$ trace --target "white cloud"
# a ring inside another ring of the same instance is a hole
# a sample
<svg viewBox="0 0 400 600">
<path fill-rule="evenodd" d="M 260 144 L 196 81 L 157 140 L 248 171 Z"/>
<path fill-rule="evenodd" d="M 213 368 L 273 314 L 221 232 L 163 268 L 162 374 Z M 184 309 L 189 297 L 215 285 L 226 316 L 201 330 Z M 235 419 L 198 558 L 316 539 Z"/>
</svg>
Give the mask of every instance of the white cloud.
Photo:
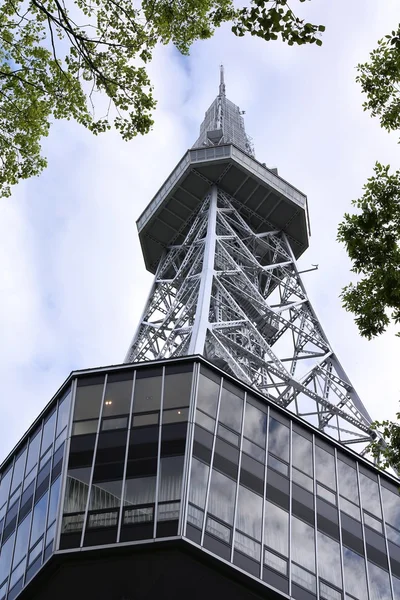
<svg viewBox="0 0 400 600">
<path fill-rule="evenodd" d="M 228 97 L 246 111 L 246 130 L 254 137 L 257 159 L 279 167 L 280 174 L 308 194 L 313 238 L 300 264 L 320 263 L 319 271 L 305 275 L 305 283 L 333 347 L 373 417 L 393 416 L 400 391 L 395 375 L 399 344 L 392 331 L 370 343 L 359 337 L 352 318 L 342 310 L 338 296 L 342 286 L 349 282 L 349 261 L 335 240 L 337 225 L 353 197 L 358 197 L 376 159 L 396 165 L 398 141 L 379 129 L 379 124 L 362 111 L 360 91 L 354 81 L 356 63 L 366 59 L 376 40 L 400 22 L 400 7 L 395 0 L 378 3 L 368 0 L 331 3 L 319 0 L 299 5 L 299 13 L 328 26 L 323 47 L 291 47 L 250 38 L 236 39 L 225 26 L 210 41 L 195 44 L 189 59 L 181 57 L 172 47 L 159 48 L 150 69 L 158 102 L 154 129 L 148 136 L 125 143 L 113 132 L 95 138 L 73 123 L 57 122 L 45 144 L 50 166 L 42 176 L 17 187 L 12 198 L 0 203 L 1 337 L 0 455 L 5 456 L 72 369 L 121 362 L 140 316 L 152 279 L 144 269 L 135 221 L 186 150 L 195 140 L 205 111 L 217 93 L 219 62 L 225 63 Z"/>
</svg>

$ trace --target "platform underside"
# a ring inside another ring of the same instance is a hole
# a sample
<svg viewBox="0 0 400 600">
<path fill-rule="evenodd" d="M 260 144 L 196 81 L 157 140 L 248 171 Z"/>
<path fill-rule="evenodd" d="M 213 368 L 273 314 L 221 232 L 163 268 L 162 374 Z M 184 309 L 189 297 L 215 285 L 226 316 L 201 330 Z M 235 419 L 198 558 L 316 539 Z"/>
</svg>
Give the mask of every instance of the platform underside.
<svg viewBox="0 0 400 600">
<path fill-rule="evenodd" d="M 213 183 L 217 183 L 219 189 L 229 194 L 237 210 L 255 233 L 264 233 L 280 229 L 287 235 L 296 259 L 308 248 L 307 197 L 263 165 L 234 146 L 230 145 L 190 150 L 183 158 L 138 220 L 138 227 L 141 244 L 147 269 L 154 273 L 164 251 L 169 247 L 183 242 L 205 195 Z"/>
</svg>

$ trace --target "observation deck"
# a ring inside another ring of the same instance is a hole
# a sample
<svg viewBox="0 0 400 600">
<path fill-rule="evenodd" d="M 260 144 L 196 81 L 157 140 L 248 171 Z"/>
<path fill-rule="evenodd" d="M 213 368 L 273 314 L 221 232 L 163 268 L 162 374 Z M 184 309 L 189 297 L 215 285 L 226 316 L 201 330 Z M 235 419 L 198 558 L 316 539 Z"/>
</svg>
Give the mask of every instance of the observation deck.
<svg viewBox="0 0 400 600">
<path fill-rule="evenodd" d="M 306 250 L 309 244 L 309 227 L 307 197 L 301 192 L 278 175 L 275 169 L 270 169 L 232 143 L 188 150 L 136 222 L 146 267 L 150 272 L 155 273 L 157 266 L 164 251 L 171 246 L 182 244 L 205 195 L 213 184 L 228 194 L 239 213 L 255 232 L 260 235 L 273 231 L 280 230 L 286 234 L 296 259 Z"/>
</svg>

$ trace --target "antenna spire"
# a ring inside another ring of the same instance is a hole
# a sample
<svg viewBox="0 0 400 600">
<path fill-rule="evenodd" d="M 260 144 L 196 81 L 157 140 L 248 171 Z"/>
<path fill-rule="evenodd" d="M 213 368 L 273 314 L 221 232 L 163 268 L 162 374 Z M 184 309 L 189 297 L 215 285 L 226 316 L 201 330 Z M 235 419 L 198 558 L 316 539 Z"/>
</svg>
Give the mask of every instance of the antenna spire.
<svg viewBox="0 0 400 600">
<path fill-rule="evenodd" d="M 221 63 L 220 68 L 220 76 L 219 95 L 221 96 L 225 96 L 225 91 L 224 72 L 224 67 Z"/>
</svg>

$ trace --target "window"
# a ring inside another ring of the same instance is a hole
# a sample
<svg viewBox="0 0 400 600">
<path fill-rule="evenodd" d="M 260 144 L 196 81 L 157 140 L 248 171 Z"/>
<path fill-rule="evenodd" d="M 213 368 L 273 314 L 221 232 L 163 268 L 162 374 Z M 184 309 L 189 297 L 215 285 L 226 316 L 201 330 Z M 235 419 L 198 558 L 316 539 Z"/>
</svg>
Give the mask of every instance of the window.
<svg viewBox="0 0 400 600">
<path fill-rule="evenodd" d="M 267 415 L 250 404 L 248 402 L 246 405 L 244 427 L 244 435 L 250 440 L 263 448 L 265 447 L 265 442 L 267 427 Z"/>
<path fill-rule="evenodd" d="M 141 371 L 137 371 L 135 385 L 133 411 L 134 413 L 151 412 L 151 411 L 160 410 L 161 398 L 161 388 L 162 380 L 161 369 L 148 369 Z"/>
<path fill-rule="evenodd" d="M 314 528 L 292 515 L 292 558 L 295 562 L 309 570 L 315 572 L 315 542 L 314 538 L 315 532 Z"/>
<path fill-rule="evenodd" d="M 209 466 L 193 457 L 192 459 L 190 481 L 189 501 L 198 506 L 204 509 L 205 503 L 209 470 Z"/>
<path fill-rule="evenodd" d="M 224 383 L 221 395 L 221 402 L 219 416 L 219 421 L 236 431 L 240 432 L 243 412 L 243 393 L 238 389 L 227 382 Z"/>
<path fill-rule="evenodd" d="M 133 372 L 125 372 L 118 374 L 110 374 L 107 379 L 105 394 L 104 399 L 102 417 L 110 417 L 120 415 L 125 415 L 129 414 L 131 401 L 133 378 Z"/>
<path fill-rule="evenodd" d="M 236 523 L 236 528 L 256 539 L 261 541 L 262 523 L 262 505 L 263 501 L 262 497 L 256 494 L 245 487 L 240 485 L 239 490 Z"/>
<path fill-rule="evenodd" d="M 58 406 L 57 424 L 56 429 L 56 438 L 62 432 L 67 425 L 68 421 L 70 405 L 71 397 L 71 391 L 69 391 L 65 397 L 61 401 Z"/>
<path fill-rule="evenodd" d="M 362 473 L 360 473 L 360 484 L 362 500 L 362 504 L 363 508 L 380 518 L 382 518 L 382 514 L 377 480 L 373 480 Z"/>
<path fill-rule="evenodd" d="M 41 439 L 41 430 L 39 430 L 31 440 L 30 438 L 26 468 L 25 472 L 28 474 L 36 463 L 37 463 L 40 443 Z"/>
<path fill-rule="evenodd" d="M 192 380 L 192 371 L 179 373 L 168 374 L 168 368 L 167 366 L 164 383 L 164 387 L 163 410 L 172 408 L 189 406 Z M 191 364 L 189 369 L 192 369 Z"/>
<path fill-rule="evenodd" d="M 0 483 L 0 509 L 6 501 L 8 497 L 10 488 L 12 472 L 12 467 L 10 467 L 8 471 L 5 474 L 4 472 Z"/>
<path fill-rule="evenodd" d="M 235 492 L 236 485 L 234 481 L 221 473 L 214 470 L 212 472 L 208 509 L 211 514 L 230 524 L 233 523 Z"/>
<path fill-rule="evenodd" d="M 55 427 L 56 419 L 56 411 L 54 410 L 52 414 L 48 417 L 44 424 L 43 431 L 40 456 L 42 456 L 48 449 L 51 444 L 53 443 Z"/>
<path fill-rule="evenodd" d="M 69 469 L 67 478 L 65 496 L 64 513 L 85 512 L 86 507 L 91 469 L 92 468 L 86 467 L 87 468 Z"/>
<path fill-rule="evenodd" d="M 30 528 L 31 518 L 31 512 L 20 524 L 19 524 L 16 537 L 16 541 L 14 553 L 13 564 L 15 566 L 19 563 L 22 558 L 26 555 L 28 546 Z"/>
<path fill-rule="evenodd" d="M 269 452 L 270 452 L 288 462 L 289 460 L 289 429 L 284 425 L 275 419 L 270 416 L 269 425 Z"/>
<path fill-rule="evenodd" d="M 161 458 L 159 491 L 158 498 L 159 502 L 163 502 L 180 499 L 181 497 L 181 492 L 184 456 L 174 456 L 174 457 Z"/>
<path fill-rule="evenodd" d="M 0 557 L 0 584 L 4 581 L 9 574 L 11 565 L 13 547 L 15 534 L 11 535 L 1 548 Z"/>
<path fill-rule="evenodd" d="M 329 537 L 319 531 L 317 532 L 318 552 L 318 558 L 319 574 L 322 578 L 340 588 L 342 587 L 342 582 L 340 558 L 340 547 L 338 543 Z"/>
<path fill-rule="evenodd" d="M 359 505 L 357 474 L 354 466 L 354 468 L 340 460 L 338 460 L 338 471 L 339 487 L 340 495 L 348 499 Z"/>
<path fill-rule="evenodd" d="M 332 490 L 336 490 L 335 469 L 335 463 L 334 456 L 326 451 L 320 447 L 316 445 L 315 449 L 316 471 L 316 479 L 325 485 Z"/>
<path fill-rule="evenodd" d="M 207 377 L 202 373 L 200 373 L 198 389 L 197 403 L 197 407 L 201 409 L 201 410 L 215 418 L 216 416 L 219 392 L 220 387 L 218 383 L 212 379 Z"/>
<path fill-rule="evenodd" d="M 74 421 L 89 419 L 98 419 L 102 397 L 104 384 L 104 375 L 100 375 L 100 376 L 78 379 L 74 411 Z"/>
<path fill-rule="evenodd" d="M 389 573 L 369 561 L 368 562 L 368 569 L 370 589 L 370 600 L 391 600 L 392 597 L 389 579 Z"/>
<path fill-rule="evenodd" d="M 39 501 L 34 507 L 33 511 L 32 528 L 31 533 L 30 546 L 32 546 L 44 533 L 46 525 L 46 512 L 47 508 L 48 492 L 46 492 Z"/>
<path fill-rule="evenodd" d="M 356 553 L 346 547 L 343 547 L 344 573 L 346 585 L 346 591 L 358 600 L 365 600 L 368 596 L 366 582 L 365 561 L 363 557 Z"/>
<path fill-rule="evenodd" d="M 311 441 L 305 438 L 294 431 L 293 431 L 292 435 L 292 439 L 293 449 L 292 448 L 293 465 L 308 475 L 312 476 L 312 445 Z"/>
<path fill-rule="evenodd" d="M 156 477 L 154 476 L 149 476 L 147 477 L 139 477 L 127 479 L 125 486 L 125 491 L 124 506 L 130 506 L 150 504 L 155 503 Z"/>
<path fill-rule="evenodd" d="M 265 524 L 264 541 L 265 545 L 275 550 L 284 556 L 288 556 L 288 542 L 289 520 L 289 514 L 284 510 L 272 503 L 273 502 L 265 501 Z"/>
<path fill-rule="evenodd" d="M 48 518 L 48 525 L 51 525 L 55 519 L 57 514 L 57 509 L 60 489 L 61 477 L 58 477 L 54 482 L 51 487 L 50 492 L 49 511 Z"/>
<path fill-rule="evenodd" d="M 12 481 L 10 493 L 12 494 L 20 484 L 22 480 L 24 473 L 26 457 L 26 446 L 23 451 L 16 459 L 14 466 Z"/>
</svg>

